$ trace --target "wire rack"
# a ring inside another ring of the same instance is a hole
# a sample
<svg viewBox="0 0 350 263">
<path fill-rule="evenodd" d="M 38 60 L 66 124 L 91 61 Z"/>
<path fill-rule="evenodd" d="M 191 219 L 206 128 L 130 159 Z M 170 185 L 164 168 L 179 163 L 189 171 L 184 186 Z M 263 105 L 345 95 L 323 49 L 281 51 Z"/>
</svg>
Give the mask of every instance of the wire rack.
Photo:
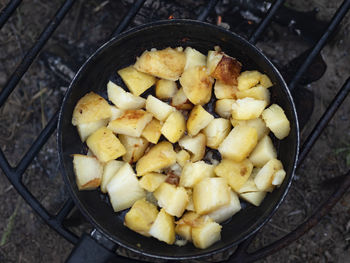
<svg viewBox="0 0 350 263">
<path fill-rule="evenodd" d="M 0 166 L 7 178 L 18 192 L 32 208 L 48 225 L 73 244 L 77 244 L 80 238 L 63 225 L 63 221 L 74 207 L 72 199 L 67 200 L 57 214 L 50 214 L 40 202 L 36 199 L 23 182 L 22 176 L 28 167 L 56 129 L 58 120 L 58 110 L 54 115 L 16 166 L 11 166 L 0 148 Z M 350 187 L 350 170 L 345 175 L 340 187 L 303 223 L 293 231 L 271 244 L 251 253 L 246 251 L 254 239 L 255 235 L 240 243 L 235 251 L 227 262 L 252 262 L 272 254 L 296 240 L 319 222 L 322 217 L 328 213 Z M 72 0 L 66 0 L 57 11 L 40 35 L 38 39 L 27 52 L 2 89 L 0 95 L 0 107 L 4 104 L 34 60 L 76 1 Z M 299 81 L 317 55 L 325 45 L 330 36 L 336 29 L 350 8 L 350 0 L 344 0 L 333 16 L 326 29 L 311 50 L 288 85 L 290 90 L 294 90 Z M 300 149 L 298 164 L 299 167 L 327 125 L 350 91 L 350 77 L 349 77 L 318 121 Z M 280 7 L 285 0 L 276 0 L 249 39 L 249 43 L 256 44 Z M 116 36 L 125 30 L 143 5 L 146 0 L 136 0 L 110 36 Z M 23 0 L 12 0 L 0 13 L 0 30 L 20 4 Z M 219 0 L 210 0 L 196 20 L 205 21 Z"/>
</svg>

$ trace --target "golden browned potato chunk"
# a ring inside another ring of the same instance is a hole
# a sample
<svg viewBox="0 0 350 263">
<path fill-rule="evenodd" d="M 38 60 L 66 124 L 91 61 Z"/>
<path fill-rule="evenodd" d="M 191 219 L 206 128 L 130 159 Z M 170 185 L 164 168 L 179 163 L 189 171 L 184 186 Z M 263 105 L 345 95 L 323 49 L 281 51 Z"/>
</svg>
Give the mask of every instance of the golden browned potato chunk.
<svg viewBox="0 0 350 263">
<path fill-rule="evenodd" d="M 157 208 L 154 204 L 150 203 L 144 199 L 141 199 L 136 201 L 128 212 L 127 214 L 126 212 L 125 218 L 124 225 L 131 229 L 132 230 L 142 235 L 146 236 L 150 236 L 149 231 L 152 225 L 156 219 L 158 214 L 158 212 Z"/>
<path fill-rule="evenodd" d="M 139 137 L 134 137 L 122 134 L 121 135 L 120 133 L 119 138 L 121 142 L 124 146 L 126 150 L 126 152 L 123 156 L 123 161 L 131 164 L 139 160 L 143 155 L 145 151 L 149 144 L 149 143 L 146 139 Z"/>
<path fill-rule="evenodd" d="M 164 102 L 158 99 L 151 95 L 150 94 L 147 98 L 146 103 L 146 110 L 150 113 L 152 113 L 154 117 L 161 121 L 165 121 L 170 114 L 175 111 L 175 108 Z"/>
<path fill-rule="evenodd" d="M 235 192 L 231 190 L 230 193 L 231 198 L 229 204 L 222 207 L 216 210 L 207 215 L 211 218 L 216 222 L 219 223 L 223 222 L 228 219 L 230 218 L 236 213 L 241 210 L 241 205 L 238 196 Z"/>
<path fill-rule="evenodd" d="M 173 149 L 173 147 L 171 143 L 164 141 L 152 147 L 149 152 L 148 152 L 142 157 L 137 162 L 136 166 L 137 176 L 141 176 L 149 172 L 153 172 L 168 167 L 172 165 L 176 162 L 176 153 Z"/>
<path fill-rule="evenodd" d="M 101 120 L 93 122 L 78 124 L 77 127 L 78 133 L 82 141 L 83 142 L 94 132 L 100 128 L 106 126 L 108 123 L 108 119 L 101 119 Z"/>
<path fill-rule="evenodd" d="M 206 140 L 205 134 L 200 133 L 193 137 L 189 136 L 188 135 L 179 140 L 179 145 L 183 148 L 192 153 L 191 161 L 194 162 L 201 160 L 204 156 L 205 152 Z"/>
<path fill-rule="evenodd" d="M 188 133 L 192 136 L 196 135 L 210 123 L 214 118 L 211 114 L 206 111 L 201 105 L 196 105 L 192 110 L 187 121 L 187 127 Z"/>
<path fill-rule="evenodd" d="M 203 161 L 198 161 L 193 163 L 191 162 L 187 162 L 185 166 L 184 166 L 180 177 L 180 181 L 179 185 L 185 187 L 192 187 L 203 179 L 206 178 L 215 176 L 214 175 L 214 166 L 206 163 Z"/>
<path fill-rule="evenodd" d="M 238 84 L 237 79 L 240 73 L 242 64 L 234 58 L 230 57 L 225 54 L 221 59 L 214 71 L 211 75 L 213 77 L 221 82 L 226 85 L 236 86 Z"/>
<path fill-rule="evenodd" d="M 200 104 L 202 105 L 210 101 L 211 96 L 213 80 L 210 76 L 207 75 L 206 66 L 197 66 L 189 69 L 184 72 L 180 78 L 180 83 L 187 98 L 195 105 Z"/>
<path fill-rule="evenodd" d="M 280 170 L 284 168 L 282 164 L 279 160 L 275 159 L 271 159 L 261 168 L 257 174 L 254 179 L 254 181 L 257 187 L 260 191 L 272 191 L 271 187 L 272 185 L 273 178 L 275 173 Z"/>
<path fill-rule="evenodd" d="M 73 112 L 72 123 L 75 126 L 79 124 L 94 122 L 104 119 L 107 119 L 111 117 L 111 111 L 110 106 L 106 100 L 94 92 L 90 92 L 81 98 L 76 105 Z"/>
<path fill-rule="evenodd" d="M 262 116 L 263 120 L 265 121 L 266 125 L 273 133 L 277 138 L 281 140 L 288 136 L 288 135 L 290 131 L 290 123 L 285 114 L 283 109 L 278 105 L 277 104 L 273 104 L 268 108 L 263 111 Z"/>
<path fill-rule="evenodd" d="M 246 98 L 244 97 L 249 97 L 258 100 L 264 100 L 268 106 L 269 103 L 270 105 L 270 94 L 269 90 L 261 85 L 258 86 L 254 87 L 253 87 L 249 89 L 241 91 L 237 91 L 236 93 L 236 97 L 239 99 Z"/>
<path fill-rule="evenodd" d="M 248 120 L 236 120 L 232 118 L 230 119 L 232 126 L 234 126 L 235 127 L 240 125 L 241 126 L 248 126 L 256 129 L 258 136 L 258 140 L 262 139 L 263 137 L 269 133 L 269 129 L 266 126 L 265 122 L 260 118 Z"/>
<path fill-rule="evenodd" d="M 213 244 L 221 239 L 221 231 L 222 227 L 221 225 L 217 223 L 212 221 L 211 217 L 206 216 L 203 220 L 203 222 L 198 226 L 193 227 L 191 231 L 193 244 L 198 248 L 203 249 L 207 248 Z"/>
<path fill-rule="evenodd" d="M 267 135 L 265 135 L 259 142 L 255 148 L 250 155 L 249 158 L 255 167 L 261 167 L 265 165 L 268 161 L 277 157 L 277 153 L 272 142 L 271 138 Z"/>
<path fill-rule="evenodd" d="M 177 86 L 175 81 L 161 79 L 156 82 L 156 87 L 155 91 L 156 93 L 156 97 L 160 99 L 167 99 L 171 98 L 176 94 L 177 90 Z"/>
<path fill-rule="evenodd" d="M 174 243 L 175 241 L 175 228 L 174 217 L 170 215 L 163 209 L 161 209 L 156 218 L 150 230 L 149 229 L 149 234 L 154 237 L 161 241 L 165 242 L 170 245 Z"/>
<path fill-rule="evenodd" d="M 189 101 L 185 94 L 182 87 L 177 92 L 173 97 L 171 101 L 171 106 L 172 106 L 179 110 L 189 110 L 193 108 L 193 104 Z"/>
<path fill-rule="evenodd" d="M 139 182 L 140 186 L 144 189 L 150 192 L 154 192 L 166 179 L 166 175 L 158 173 L 153 172 L 143 175 Z"/>
<path fill-rule="evenodd" d="M 235 100 L 233 99 L 219 99 L 221 100 L 217 100 L 215 104 L 215 112 L 223 118 L 225 118 L 227 119 L 231 117 L 232 113 L 232 106 L 235 102 Z"/>
<path fill-rule="evenodd" d="M 237 87 L 233 85 L 227 85 L 218 80 L 215 82 L 214 89 L 214 93 L 216 98 L 219 99 L 236 99 L 236 94 L 238 91 Z"/>
<path fill-rule="evenodd" d="M 118 73 L 121 77 L 128 88 L 135 96 L 138 96 L 155 84 L 156 80 L 156 78 L 155 77 L 136 70 L 133 66 L 129 66 L 118 71 Z"/>
<path fill-rule="evenodd" d="M 238 84 L 237 86 L 240 91 L 246 90 L 251 88 L 258 84 L 260 82 L 261 74 L 261 73 L 255 70 L 251 71 L 245 71 L 241 73 L 237 80 L 238 80 Z"/>
<path fill-rule="evenodd" d="M 187 46 L 184 52 L 186 56 L 186 63 L 184 71 L 185 70 L 197 66 L 206 66 L 206 56 L 201 53 L 195 49 Z"/>
<path fill-rule="evenodd" d="M 229 133 L 231 129 L 231 125 L 229 120 L 222 118 L 216 118 L 218 119 L 213 119 L 209 124 L 203 131 L 203 132 L 207 139 L 206 145 L 211 148 L 216 149 L 219 147 L 219 146 Z"/>
<path fill-rule="evenodd" d="M 179 49 L 173 49 L 169 47 L 163 50 L 149 51 L 145 51 L 137 60 L 134 66 L 139 71 L 150 74 L 157 77 L 165 79 L 174 81 L 178 80 L 184 69 L 186 61 L 186 57 L 183 51 Z"/>
<path fill-rule="evenodd" d="M 76 176 L 76 182 L 79 190 L 91 190 L 96 189 L 100 185 L 102 176 L 103 167 L 99 161 L 95 157 L 87 156 L 79 154 L 73 154 L 73 162 L 74 172 Z"/>
<path fill-rule="evenodd" d="M 158 141 L 161 135 L 161 130 L 162 126 L 160 123 L 160 121 L 154 118 L 153 117 L 152 121 L 147 124 L 143 130 L 141 135 L 145 138 L 150 142 L 154 144 L 156 144 Z"/>
<path fill-rule="evenodd" d="M 126 150 L 117 137 L 113 133 L 113 132 L 105 127 L 102 127 L 95 132 L 88 138 L 86 142 L 89 148 L 98 159 L 102 162 L 107 162 L 111 160 L 116 159 L 125 154 Z"/>
<path fill-rule="evenodd" d="M 204 220 L 198 220 L 200 217 L 200 215 L 194 212 L 186 212 L 181 218 L 181 219 L 174 223 L 176 224 L 175 230 L 176 234 L 180 235 L 183 238 L 189 241 L 192 241 L 192 235 L 191 230 L 192 232 L 192 227 L 197 226 L 201 225 L 199 224 Z"/>
<path fill-rule="evenodd" d="M 184 133 L 186 129 L 186 125 L 184 117 L 181 112 L 177 111 L 173 112 L 172 112 L 166 120 L 161 129 L 161 132 L 164 136 L 166 138 L 172 143 L 176 142 L 181 138 Z"/>
<path fill-rule="evenodd" d="M 232 105 L 232 117 L 237 120 L 246 120 L 255 119 L 259 117 L 265 108 L 267 104 L 266 105 L 266 101 L 262 100 L 258 100 L 251 98 L 247 97 L 245 98 L 236 100 Z"/>
<path fill-rule="evenodd" d="M 189 153 L 185 150 L 180 150 L 177 154 L 177 158 L 176 162 L 182 167 L 185 166 L 185 165 L 190 159 L 191 158 Z"/>
</svg>

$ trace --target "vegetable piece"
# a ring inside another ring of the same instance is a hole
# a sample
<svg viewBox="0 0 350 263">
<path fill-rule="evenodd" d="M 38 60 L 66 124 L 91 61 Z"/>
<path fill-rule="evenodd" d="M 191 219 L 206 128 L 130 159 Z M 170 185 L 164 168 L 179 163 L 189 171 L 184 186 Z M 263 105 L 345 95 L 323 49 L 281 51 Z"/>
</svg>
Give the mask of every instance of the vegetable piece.
<svg viewBox="0 0 350 263">
<path fill-rule="evenodd" d="M 261 85 L 259 85 L 249 89 L 241 91 L 237 91 L 236 94 L 237 99 L 244 99 L 242 98 L 249 97 L 258 100 L 264 100 L 268 106 L 269 103 L 270 105 L 270 94 L 269 90 Z"/>
<path fill-rule="evenodd" d="M 103 171 L 102 180 L 100 188 L 101 188 L 101 192 L 106 193 L 107 193 L 107 185 L 111 179 L 116 173 L 125 163 L 121 161 L 113 160 L 111 160 L 105 164 Z"/>
<path fill-rule="evenodd" d="M 191 161 L 194 162 L 201 160 L 204 156 L 205 152 L 206 138 L 204 134 L 200 133 L 193 137 L 189 136 L 185 136 L 179 140 L 179 145 L 183 148 L 192 153 Z"/>
<path fill-rule="evenodd" d="M 251 127 L 245 126 L 235 126 L 229 134 L 220 145 L 218 149 L 221 155 L 225 158 L 238 162 L 242 161 L 247 158 L 256 145 L 257 143 L 257 133 L 256 129 Z"/>
<path fill-rule="evenodd" d="M 181 218 L 179 221 L 175 222 L 176 225 L 175 230 L 176 234 L 180 235 L 183 238 L 189 241 L 192 241 L 192 227 L 197 226 L 199 226 L 200 222 L 204 219 L 198 220 L 200 217 L 200 215 L 194 212 L 186 212 Z"/>
<path fill-rule="evenodd" d="M 108 123 L 108 119 L 103 119 L 93 122 L 78 124 L 77 127 L 78 133 L 80 137 L 82 142 L 83 142 L 93 133 L 100 128 L 106 126 Z"/>
<path fill-rule="evenodd" d="M 124 111 L 123 113 L 123 110 L 121 110 L 114 106 L 110 106 L 111 110 L 111 116 L 109 120 L 110 121 L 112 121 L 118 118 L 123 115 Z"/>
<path fill-rule="evenodd" d="M 180 83 L 186 96 L 192 103 L 196 105 L 198 104 L 202 105 L 210 101 L 212 90 L 213 79 L 207 75 L 206 66 L 197 66 L 186 70 L 180 77 Z"/>
<path fill-rule="evenodd" d="M 172 106 L 179 110 L 190 110 L 193 108 L 193 104 L 189 101 L 185 94 L 182 87 L 177 92 L 173 97 L 171 101 L 171 106 Z"/>
<path fill-rule="evenodd" d="M 251 174 L 253 167 L 252 163 L 247 159 L 244 160 L 240 162 L 236 162 L 231 160 L 225 159 L 223 159 L 218 166 L 215 167 L 215 174 L 218 176 L 226 179 L 228 183 L 235 192 L 238 192 L 239 190 L 245 183 L 248 179 Z"/>
<path fill-rule="evenodd" d="M 139 137 L 134 137 L 122 134 L 121 135 L 120 133 L 119 138 L 121 142 L 124 146 L 126 150 L 126 152 L 123 156 L 123 161 L 131 164 L 139 160 L 143 155 L 149 144 L 149 143 L 146 139 Z"/>
<path fill-rule="evenodd" d="M 240 90 L 241 91 L 249 89 L 257 85 L 260 81 L 261 77 L 261 73 L 255 70 L 253 71 L 246 71 L 242 72 L 238 78 L 237 77 L 238 82 L 238 86 L 237 84 L 238 90 Z"/>
<path fill-rule="evenodd" d="M 258 191 L 256 192 L 248 192 L 239 194 L 240 198 L 241 198 L 250 203 L 256 206 L 260 206 L 261 203 L 264 199 L 266 195 L 266 192 L 262 191 Z"/>
<path fill-rule="evenodd" d="M 149 231 L 149 234 L 154 237 L 161 241 L 163 241 L 170 245 L 174 243 L 175 241 L 175 230 L 174 217 L 170 215 L 163 209 L 161 209 L 156 218 L 152 226 Z"/>
<path fill-rule="evenodd" d="M 214 70 L 210 75 L 221 82 L 226 85 L 237 85 L 237 77 L 239 76 L 241 69 L 241 63 L 234 58 L 231 57 L 225 54 L 224 54 Z"/>
<path fill-rule="evenodd" d="M 206 56 L 195 49 L 187 46 L 184 52 L 186 56 L 186 64 L 184 69 L 185 71 L 190 68 L 198 66 L 206 66 Z"/>
<path fill-rule="evenodd" d="M 206 128 L 204 128 L 203 132 L 207 139 L 206 144 L 209 148 L 217 149 L 219 146 L 229 133 L 231 129 L 231 125 L 229 120 L 222 118 L 216 118 L 218 119 L 213 119 Z"/>
<path fill-rule="evenodd" d="M 132 66 L 129 66 L 118 71 L 118 73 L 128 88 L 133 94 L 133 95 L 138 96 L 140 95 L 156 83 L 156 78 L 155 77 L 148 74 L 146 74 L 137 70 Z"/>
<path fill-rule="evenodd" d="M 172 165 L 176 162 L 176 153 L 173 149 L 173 147 L 171 143 L 164 141 L 154 146 L 142 157 L 137 162 L 136 166 L 137 176 L 141 176 L 149 172 L 153 172 L 168 167 Z"/>
<path fill-rule="evenodd" d="M 126 213 L 125 218 L 124 225 L 128 227 L 130 229 L 142 235 L 147 236 L 151 236 L 149 233 L 150 230 L 152 225 L 156 219 L 158 214 L 158 211 L 156 206 L 145 199 L 141 199 L 136 201 L 128 212 Z"/>
<path fill-rule="evenodd" d="M 231 190 L 230 193 L 230 203 L 214 211 L 207 215 L 211 218 L 216 222 L 219 223 L 223 222 L 228 219 L 230 218 L 239 211 L 241 210 L 241 207 L 240 202 L 238 196 L 235 192 Z"/>
<path fill-rule="evenodd" d="M 218 80 L 215 82 L 214 89 L 214 93 L 216 98 L 219 99 L 236 99 L 236 94 L 238 91 L 237 86 L 231 85 L 227 85 Z"/>
<path fill-rule="evenodd" d="M 152 113 L 154 117 L 158 119 L 160 121 L 165 121 L 171 113 L 175 111 L 175 108 L 160 100 L 151 95 L 150 94 L 147 98 L 146 103 L 146 110 L 151 113 Z"/>
<path fill-rule="evenodd" d="M 107 162 L 111 160 L 116 159 L 125 154 L 126 150 L 119 140 L 113 133 L 113 132 L 105 127 L 102 127 L 89 136 L 86 142 L 89 148 L 98 159 L 102 162 Z"/>
<path fill-rule="evenodd" d="M 184 53 L 180 48 L 174 49 L 169 47 L 162 50 L 150 51 L 146 51 L 139 57 L 134 65 L 135 68 L 140 71 L 161 78 L 174 81 L 178 80 L 184 69 L 186 61 L 186 57 Z"/>
<path fill-rule="evenodd" d="M 142 176 L 142 177 L 139 181 L 140 186 L 144 189 L 150 192 L 154 192 L 166 179 L 166 175 L 159 173 L 154 172 L 150 172 Z"/>
<path fill-rule="evenodd" d="M 73 112 L 72 123 L 75 126 L 79 124 L 89 123 L 98 121 L 103 119 L 107 119 L 111 117 L 111 111 L 110 106 L 106 100 L 94 92 L 90 92 L 83 96 L 77 103 L 75 107 Z"/>
<path fill-rule="evenodd" d="M 155 197 L 158 201 L 158 205 L 163 208 L 164 208 L 167 213 L 174 216 L 181 217 L 183 213 L 184 212 L 188 202 L 188 196 L 186 190 L 182 187 L 178 187 L 172 184 L 166 183 L 168 182 L 163 182 L 153 193 Z"/>
<path fill-rule="evenodd" d="M 196 135 L 210 123 L 214 118 L 211 114 L 206 111 L 201 105 L 196 105 L 192 110 L 187 121 L 187 127 L 189 135 L 193 136 Z"/>
<path fill-rule="evenodd" d="M 273 133 L 277 138 L 281 140 L 288 136 L 288 135 L 290 131 L 290 123 L 285 114 L 283 109 L 278 105 L 277 104 L 273 104 L 268 108 L 263 111 L 262 116 L 263 120 L 265 121 L 266 125 Z"/>
<path fill-rule="evenodd" d="M 273 86 L 273 84 L 270 79 L 266 74 L 261 74 L 260 79 L 260 85 L 261 85 L 266 88 L 268 88 L 272 86 Z"/>
<path fill-rule="evenodd" d="M 266 105 L 266 101 L 262 100 L 258 100 L 251 98 L 246 97 L 248 98 L 239 99 L 235 101 L 232 105 L 232 117 L 237 120 L 246 120 L 255 119 L 259 117 L 265 108 L 267 104 Z"/>
<path fill-rule="evenodd" d="M 202 223 L 198 226 L 192 227 L 191 233 L 192 235 L 192 241 L 194 245 L 198 248 L 204 249 L 207 248 L 213 244 L 221 239 L 221 232 L 222 226 L 217 223 L 212 221 L 211 217 L 206 216 Z"/>
<path fill-rule="evenodd" d="M 275 159 L 271 159 L 261 168 L 254 179 L 254 181 L 257 187 L 260 191 L 272 191 L 271 187 L 272 185 L 272 181 L 275 173 L 280 170 L 284 168 L 282 164 L 279 160 Z"/>
<path fill-rule="evenodd" d="M 142 110 L 126 110 L 122 116 L 115 120 L 111 121 L 107 127 L 109 129 L 118 134 L 123 134 L 135 137 L 140 137 L 142 132 L 145 127 L 152 119 L 152 114 L 149 113 Z"/>
<path fill-rule="evenodd" d="M 221 60 L 223 56 L 223 53 L 215 50 L 210 50 L 209 52 L 208 50 L 207 61 L 207 71 L 209 75 L 213 74 L 217 66 Z"/>
<path fill-rule="evenodd" d="M 91 190 L 95 189 L 100 185 L 103 171 L 103 167 L 99 161 L 94 157 L 78 154 L 73 154 L 73 162 L 74 172 L 76 176 L 76 182 L 79 190 Z"/>
<path fill-rule="evenodd" d="M 145 138 L 150 142 L 156 145 L 161 135 L 161 130 L 162 126 L 158 120 L 154 118 L 153 118 L 145 127 L 143 130 L 141 135 Z"/>
<path fill-rule="evenodd" d="M 184 167 L 187 162 L 191 158 L 189 153 L 186 150 L 182 150 L 177 153 L 177 155 L 176 162 L 182 167 Z"/>
<path fill-rule="evenodd" d="M 266 126 L 265 122 L 260 118 L 253 119 L 249 120 L 236 120 L 232 118 L 230 120 L 232 125 L 235 127 L 238 126 L 246 126 L 251 127 L 256 129 L 258 136 L 258 140 L 262 139 L 263 137 L 269 133 L 269 129 Z"/>
<path fill-rule="evenodd" d="M 107 191 L 109 195 L 110 201 L 115 212 L 121 211 L 130 207 L 138 200 L 146 196 L 146 192 L 139 186 L 139 182 L 130 164 L 125 163 L 110 180 L 110 181 L 107 185 Z"/>
<path fill-rule="evenodd" d="M 175 81 L 161 79 L 156 82 L 156 87 L 155 91 L 156 93 L 156 97 L 160 99 L 168 99 L 173 97 L 177 92 L 177 86 L 175 82 Z"/>
<path fill-rule="evenodd" d="M 195 211 L 199 214 L 207 214 L 225 205 L 229 204 L 230 200 L 230 189 L 225 178 L 220 178 L 214 177 L 212 178 L 206 178 L 202 180 L 194 186 L 193 191 L 193 199 Z"/>
<path fill-rule="evenodd" d="M 249 157 L 249 159 L 253 164 L 253 165 L 257 167 L 261 167 L 265 165 L 268 161 L 277 157 L 277 153 L 276 150 L 273 145 L 271 138 L 267 135 L 265 135 L 258 143 L 252 152 Z"/>
<path fill-rule="evenodd" d="M 222 100 L 217 100 L 215 104 L 215 112 L 223 118 L 225 118 L 227 119 L 231 117 L 232 111 L 232 106 L 235 101 L 236 100 L 230 99 L 220 99 Z"/>
<path fill-rule="evenodd" d="M 284 169 L 279 169 L 281 170 L 276 171 L 273 177 L 272 184 L 274 186 L 275 186 L 279 187 L 283 182 L 286 175 L 286 173 Z"/>
<path fill-rule="evenodd" d="M 192 187 L 203 179 L 206 178 L 213 177 L 214 175 L 214 166 L 206 163 L 203 161 L 198 161 L 193 163 L 189 162 L 184 166 L 180 177 L 180 181 L 179 185 L 185 187 Z"/>
<path fill-rule="evenodd" d="M 134 95 L 129 92 L 125 91 L 124 89 L 110 81 L 109 81 L 107 85 L 107 89 L 108 99 L 115 105 L 120 109 L 125 110 L 132 110 L 141 109 L 145 104 L 146 100 L 143 98 Z"/>
<path fill-rule="evenodd" d="M 176 142 L 181 138 L 184 133 L 186 129 L 186 123 L 184 117 L 181 112 L 177 111 L 173 111 L 166 120 L 161 129 L 161 133 L 172 143 Z"/>
</svg>

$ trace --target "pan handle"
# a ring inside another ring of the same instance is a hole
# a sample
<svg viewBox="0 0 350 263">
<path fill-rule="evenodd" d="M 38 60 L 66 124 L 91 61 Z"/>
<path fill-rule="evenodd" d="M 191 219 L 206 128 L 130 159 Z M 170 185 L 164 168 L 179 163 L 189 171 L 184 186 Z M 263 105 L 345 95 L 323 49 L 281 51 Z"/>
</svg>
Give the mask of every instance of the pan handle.
<svg viewBox="0 0 350 263">
<path fill-rule="evenodd" d="M 101 237 L 99 233 L 99 237 L 97 240 L 93 237 L 96 230 L 92 231 L 92 236 L 84 233 L 81 237 L 77 244 L 69 256 L 66 260 L 66 263 L 95 263 L 118 262 L 125 263 L 142 262 L 117 255 L 114 251 L 117 249 L 117 245 L 108 240 L 109 244 L 106 244 L 105 243 L 106 239 L 104 236 L 104 245 L 100 244 L 103 242 L 98 242 Z M 105 246 L 106 245 L 108 246 L 108 248 Z"/>
</svg>

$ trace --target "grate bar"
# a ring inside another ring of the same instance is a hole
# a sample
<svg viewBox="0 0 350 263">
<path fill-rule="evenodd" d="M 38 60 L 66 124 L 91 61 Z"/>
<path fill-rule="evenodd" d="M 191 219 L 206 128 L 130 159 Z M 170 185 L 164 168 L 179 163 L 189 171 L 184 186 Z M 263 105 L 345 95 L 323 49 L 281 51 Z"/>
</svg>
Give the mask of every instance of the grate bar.
<svg viewBox="0 0 350 263">
<path fill-rule="evenodd" d="M 261 35 L 269 24 L 281 5 L 286 1 L 284 0 L 278 0 L 273 3 L 273 4 L 269 9 L 267 14 L 263 20 L 258 26 L 257 28 L 251 36 L 250 35 L 249 42 L 255 45 L 257 42 Z"/>
<path fill-rule="evenodd" d="M 2 168 L 2 169 L 5 174 L 5 175 L 9 176 L 13 171 L 13 169 L 8 162 L 8 161 L 5 156 L 1 148 L 0 150 L 0 168 Z"/>
<path fill-rule="evenodd" d="M 9 18 L 13 13 L 22 1 L 23 0 L 11 0 L 9 4 L 4 8 L 0 11 L 0 30 L 1 30 L 3 26 L 7 21 Z"/>
<path fill-rule="evenodd" d="M 305 141 L 305 142 L 302 147 L 299 157 L 298 162 L 298 166 L 302 163 L 305 158 L 310 151 L 317 140 L 323 131 L 326 127 L 328 123 L 332 118 L 342 103 L 350 92 L 350 79 L 349 77 L 328 107 L 327 109 L 313 129 L 309 136 Z"/>
<path fill-rule="evenodd" d="M 15 173 L 20 179 L 28 166 L 32 161 L 38 153 L 42 147 L 47 141 L 55 130 L 57 126 L 58 118 L 58 112 L 56 112 L 44 129 L 41 132 L 35 141 L 24 156 L 15 169 Z"/>
<path fill-rule="evenodd" d="M 297 72 L 294 77 L 291 81 L 288 86 L 291 91 L 293 90 L 305 71 L 306 71 L 314 59 L 317 55 L 322 49 L 325 45 L 327 41 L 330 36 L 335 30 L 346 14 L 349 10 L 350 6 L 350 1 L 348 0 L 344 0 L 340 7 L 339 7 L 334 15 L 331 20 L 325 32 L 319 40 L 312 49 L 308 56 Z"/>
<path fill-rule="evenodd" d="M 70 197 L 65 203 L 56 216 L 56 220 L 62 223 L 63 221 L 69 213 L 74 207 L 75 205 L 72 199 Z"/>
<path fill-rule="evenodd" d="M 75 0 L 66 0 L 64 4 L 60 8 L 44 30 L 41 34 L 37 41 L 26 54 L 19 65 L 13 73 L 3 89 L 0 94 L 0 107 L 3 105 L 8 97 L 15 88 L 38 54 L 42 48 L 62 21 L 65 16 L 75 2 Z"/>
<path fill-rule="evenodd" d="M 198 21 L 204 22 L 209 15 L 209 14 L 212 10 L 213 9 L 214 9 L 218 1 L 219 0 L 210 0 L 205 8 L 202 12 L 197 18 L 197 20 L 200 20 Z"/>
<path fill-rule="evenodd" d="M 135 2 L 129 10 L 128 12 L 123 18 L 113 33 L 112 33 L 110 38 L 117 36 L 119 34 L 127 28 L 131 21 L 132 20 L 143 5 L 145 1 L 146 0 L 136 0 Z"/>
</svg>

